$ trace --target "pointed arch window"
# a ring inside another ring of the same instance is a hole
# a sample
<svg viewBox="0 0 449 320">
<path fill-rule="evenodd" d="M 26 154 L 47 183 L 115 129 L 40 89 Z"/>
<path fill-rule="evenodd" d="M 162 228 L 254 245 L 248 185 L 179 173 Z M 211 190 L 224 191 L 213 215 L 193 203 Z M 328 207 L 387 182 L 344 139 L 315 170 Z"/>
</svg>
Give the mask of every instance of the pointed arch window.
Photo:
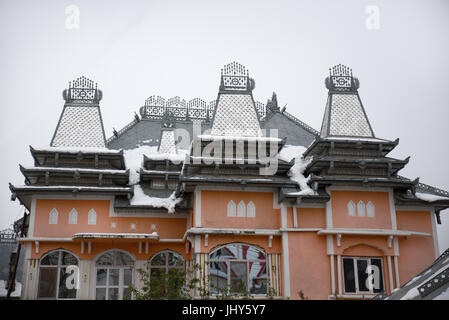
<svg viewBox="0 0 449 320">
<path fill-rule="evenodd" d="M 238 204 L 237 211 L 237 216 L 240 217 L 245 217 L 246 215 L 246 208 L 245 204 L 242 199 Z"/>
<path fill-rule="evenodd" d="M 250 201 L 247 206 L 247 217 L 256 217 L 256 208 L 253 202 L 251 201 Z"/>
<path fill-rule="evenodd" d="M 49 218 L 49 224 L 57 224 L 58 222 L 58 211 L 54 208 L 50 211 Z"/>
<path fill-rule="evenodd" d="M 77 224 L 78 213 L 77 213 L 76 209 L 73 208 L 70 212 L 69 215 L 69 219 L 68 223 L 71 224 Z"/>
<path fill-rule="evenodd" d="M 362 216 L 361 217 L 365 216 L 365 206 L 364 202 L 360 200 L 358 203 L 357 207 L 358 209 L 358 216 Z"/>
<path fill-rule="evenodd" d="M 88 224 L 91 225 L 96 225 L 97 216 L 96 211 L 92 208 L 88 213 Z"/>
<path fill-rule="evenodd" d="M 355 216 L 356 214 L 356 207 L 353 201 L 351 201 L 353 200 L 349 201 L 347 205 L 348 211 L 348 215 L 351 216 Z"/>
<path fill-rule="evenodd" d="M 233 200 L 229 201 L 229 202 L 227 206 L 227 216 L 234 217 L 236 216 L 236 206 L 234 201 Z"/>
<path fill-rule="evenodd" d="M 369 217 L 375 217 L 375 209 L 374 205 L 370 200 L 367 204 L 366 209 L 368 218 Z"/>
</svg>

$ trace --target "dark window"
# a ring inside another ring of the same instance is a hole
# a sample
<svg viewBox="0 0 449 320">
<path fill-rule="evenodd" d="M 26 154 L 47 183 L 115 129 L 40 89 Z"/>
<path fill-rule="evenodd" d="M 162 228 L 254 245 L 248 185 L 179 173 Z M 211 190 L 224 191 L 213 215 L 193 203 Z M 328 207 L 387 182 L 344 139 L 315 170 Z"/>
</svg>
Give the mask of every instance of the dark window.
<svg viewBox="0 0 449 320">
<path fill-rule="evenodd" d="M 378 293 L 383 291 L 383 274 L 381 258 L 349 257 L 343 257 L 343 263 L 344 291 L 347 293 Z"/>
</svg>

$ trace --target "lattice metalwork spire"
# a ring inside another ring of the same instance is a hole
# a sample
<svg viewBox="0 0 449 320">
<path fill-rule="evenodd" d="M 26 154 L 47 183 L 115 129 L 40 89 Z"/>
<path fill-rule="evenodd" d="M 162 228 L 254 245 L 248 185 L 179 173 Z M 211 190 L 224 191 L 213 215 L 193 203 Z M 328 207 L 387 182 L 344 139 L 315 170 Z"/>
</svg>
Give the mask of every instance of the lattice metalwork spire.
<svg viewBox="0 0 449 320">
<path fill-rule="evenodd" d="M 251 91 L 255 88 L 255 84 L 254 80 L 249 77 L 249 73 L 245 66 L 244 66 L 239 63 L 234 61 L 234 62 L 228 64 L 224 66 L 221 70 L 221 80 L 220 89 L 221 91 L 226 90 Z"/>
<path fill-rule="evenodd" d="M 69 87 L 63 91 L 63 97 L 66 103 L 85 104 L 98 104 L 102 97 L 102 92 L 97 87 L 97 83 L 83 76 L 69 82 Z"/>
<path fill-rule="evenodd" d="M 361 101 L 358 93 L 359 83 L 358 79 L 353 76 L 352 69 L 340 64 L 329 69 L 330 74 L 326 79 L 325 84 L 329 90 L 329 94 L 320 134 L 321 138 L 332 137 L 361 137 L 374 138 L 374 134 Z"/>
<path fill-rule="evenodd" d="M 61 116 L 51 142 L 51 146 L 56 147 L 106 147 L 106 142 L 103 124 L 99 104 L 102 97 L 102 92 L 97 88 L 97 84 L 83 76 L 69 82 L 69 88 L 63 91 L 63 95 L 65 103 Z"/>
<path fill-rule="evenodd" d="M 211 134 L 216 135 L 241 136 L 262 136 L 258 114 L 254 100 L 252 96 L 252 91 L 254 88 L 254 81 L 250 78 L 246 67 L 236 62 L 225 65 L 221 71 L 221 82 L 219 94 L 213 120 Z"/>
</svg>

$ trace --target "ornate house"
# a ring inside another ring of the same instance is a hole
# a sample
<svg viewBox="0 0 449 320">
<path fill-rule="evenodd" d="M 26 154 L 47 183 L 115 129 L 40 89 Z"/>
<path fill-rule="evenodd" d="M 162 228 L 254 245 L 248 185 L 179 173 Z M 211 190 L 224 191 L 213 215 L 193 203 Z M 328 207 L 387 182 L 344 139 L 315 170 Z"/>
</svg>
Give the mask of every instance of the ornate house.
<svg viewBox="0 0 449 320">
<path fill-rule="evenodd" d="M 129 297 L 128 285 L 141 286 L 136 269 L 149 265 L 152 274 L 167 273 L 172 268 L 186 268 L 195 264 L 201 267 L 196 274 L 201 280 L 201 285 L 213 294 L 224 288 L 233 292 L 239 287 L 258 298 L 268 297 L 298 299 L 301 293 L 311 299 L 343 299 L 372 298 L 380 293 L 389 294 L 431 263 L 439 254 L 436 230 L 440 211 L 449 207 L 449 193 L 397 174 L 410 161 L 387 157 L 400 140 L 390 141 L 376 137 L 358 93 L 359 81 L 346 66 L 339 65 L 332 68 L 325 82 L 328 93 L 321 130 L 318 132 L 278 106 L 276 94 L 264 105 L 253 98 L 255 83 L 244 66 L 234 62 L 222 69 L 217 99 L 209 103 L 199 98 L 187 101 L 178 97 L 167 99 L 157 96 L 150 96 L 129 124 L 106 140 L 100 109 L 102 93 L 92 81 L 83 77 L 76 79 L 63 92 L 65 104 L 49 147 L 30 147 L 34 167 L 19 167 L 25 178 L 25 185 L 10 185 L 13 200 L 17 199 L 30 213 L 27 236 L 19 239 L 25 250 L 22 298 L 27 299 L 123 299 Z"/>
</svg>

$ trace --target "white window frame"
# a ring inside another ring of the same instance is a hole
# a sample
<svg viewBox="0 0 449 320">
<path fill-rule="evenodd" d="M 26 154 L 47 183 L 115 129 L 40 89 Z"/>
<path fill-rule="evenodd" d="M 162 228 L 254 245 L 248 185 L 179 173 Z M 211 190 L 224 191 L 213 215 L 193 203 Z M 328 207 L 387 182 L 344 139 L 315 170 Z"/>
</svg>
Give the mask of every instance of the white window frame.
<svg viewBox="0 0 449 320">
<path fill-rule="evenodd" d="M 58 224 L 58 216 L 59 214 L 57 209 L 55 208 L 54 208 L 50 211 L 49 216 L 49 224 Z"/>
<path fill-rule="evenodd" d="M 237 215 L 237 208 L 235 202 L 232 200 L 231 199 L 228 203 L 227 208 L 227 216 L 232 217 L 236 217 Z"/>
<path fill-rule="evenodd" d="M 88 215 L 88 225 L 96 225 L 97 218 L 97 214 L 95 210 L 93 209 L 95 208 L 93 208 L 89 210 Z"/>
<path fill-rule="evenodd" d="M 73 209 L 69 212 L 68 223 L 69 224 L 75 224 L 76 226 L 78 219 L 78 213 L 76 209 L 75 208 L 71 208 Z"/>
<path fill-rule="evenodd" d="M 357 215 L 360 217 L 364 217 L 366 216 L 366 212 L 365 212 L 366 210 L 364 202 L 361 200 L 360 200 L 357 205 Z"/>
<path fill-rule="evenodd" d="M 252 201 L 250 201 L 247 206 L 247 217 L 254 218 L 256 217 L 256 207 Z"/>
<path fill-rule="evenodd" d="M 118 296 L 118 300 L 123 300 L 123 288 L 127 288 L 129 286 L 124 284 L 124 269 L 131 270 L 131 285 L 135 284 L 135 277 L 134 266 L 136 262 L 134 258 L 131 254 L 127 252 L 122 250 L 113 249 L 102 252 L 95 260 L 95 267 L 94 278 L 95 276 L 94 285 L 94 300 L 96 300 L 96 289 L 106 289 L 105 300 L 109 300 L 108 297 L 109 289 L 118 289 L 119 294 Z M 115 255 L 114 258 L 113 265 L 97 265 L 97 261 L 105 254 L 110 253 L 114 254 L 115 252 L 119 252 L 125 254 L 129 256 L 133 262 L 133 265 L 115 265 Z M 119 280 L 118 285 L 109 285 L 109 277 L 110 269 L 119 269 Z M 106 285 L 97 285 L 97 273 L 98 269 L 106 269 Z M 131 293 L 131 300 L 133 300 L 135 294 Z"/>
<path fill-rule="evenodd" d="M 347 205 L 348 213 L 349 216 L 356 216 L 356 213 L 357 209 L 355 203 L 351 200 L 350 200 Z"/>
<path fill-rule="evenodd" d="M 67 250 L 61 249 L 56 249 L 48 252 L 40 257 L 39 262 L 39 266 L 37 276 L 36 299 L 41 300 L 77 300 L 80 290 L 76 290 L 76 294 L 75 298 L 59 298 L 59 284 L 60 280 L 61 268 L 67 267 L 70 265 L 61 264 L 62 260 L 62 253 L 65 252 L 73 256 L 77 259 L 77 265 L 79 269 L 80 265 L 80 261 L 78 257 L 73 253 Z M 41 268 L 53 268 L 57 269 L 56 290 L 55 298 L 43 297 L 44 298 L 39 297 L 39 284 Z M 48 255 L 55 253 L 58 252 L 58 265 L 41 265 L 41 261 Z"/>
<path fill-rule="evenodd" d="M 346 288 L 344 284 L 345 282 L 345 276 L 343 264 L 341 269 L 343 282 L 343 289 L 345 294 L 361 295 L 366 294 L 379 294 L 372 290 L 364 291 L 360 291 L 359 288 L 358 274 L 357 263 L 358 260 L 366 260 L 368 265 L 371 265 L 371 259 L 376 259 L 380 260 L 381 264 L 380 270 L 379 270 L 382 275 L 382 290 L 385 291 L 385 276 L 383 272 L 383 261 L 382 257 L 364 257 L 346 256 L 342 256 L 342 265 L 344 259 L 353 259 L 354 269 L 355 292 L 346 292 Z"/>
<path fill-rule="evenodd" d="M 241 200 L 238 205 L 237 208 L 237 217 L 246 217 L 246 206 L 243 200 Z"/>
<path fill-rule="evenodd" d="M 366 216 L 369 217 L 375 217 L 375 208 L 374 204 L 370 201 L 369 201 L 366 206 Z"/>
</svg>

